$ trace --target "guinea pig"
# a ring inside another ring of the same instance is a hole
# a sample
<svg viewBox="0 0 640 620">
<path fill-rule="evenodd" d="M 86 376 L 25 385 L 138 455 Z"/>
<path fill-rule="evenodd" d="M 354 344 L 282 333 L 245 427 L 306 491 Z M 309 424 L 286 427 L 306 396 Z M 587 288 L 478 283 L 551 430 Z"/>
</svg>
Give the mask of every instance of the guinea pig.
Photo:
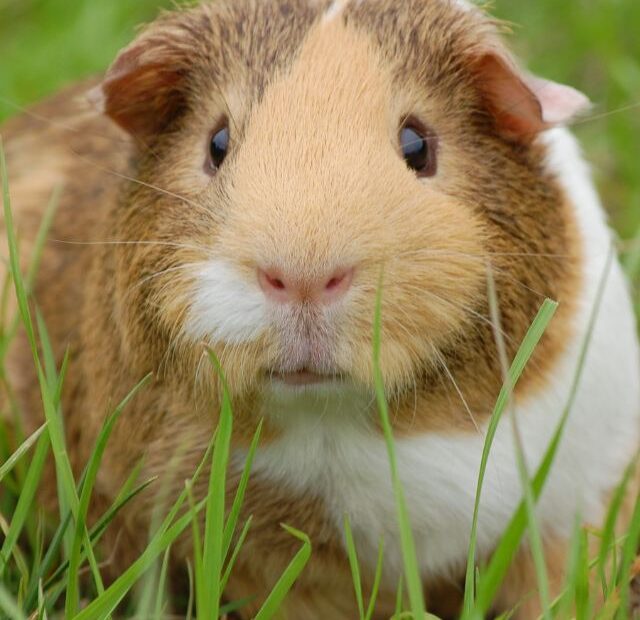
<svg viewBox="0 0 640 620">
<path fill-rule="evenodd" d="M 585 524 L 600 526 L 611 494 L 640 444 L 640 368 L 633 308 L 621 268 L 611 256 L 612 236 L 579 147 L 566 126 L 590 104 L 574 89 L 534 77 L 521 69 L 505 45 L 500 24 L 464 0 L 218 0 L 162 15 L 121 52 L 100 81 L 74 86 L 2 128 L 22 259 L 31 253 L 40 219 L 55 186 L 63 187 L 32 296 L 43 314 L 58 362 L 70 351 L 62 403 L 68 451 L 79 476 L 108 413 L 147 373 L 154 377 L 126 408 L 109 442 L 95 488 L 95 511 L 110 505 L 125 479 L 142 462 L 141 478 L 161 478 L 118 517 L 113 570 L 123 570 L 144 547 L 160 488 L 178 493 L 203 457 L 217 423 L 222 388 L 206 357 L 209 349 L 219 358 L 234 409 L 228 496 L 235 492 L 249 444 L 261 419 L 264 425 L 241 516 L 254 519 L 225 593 L 226 600 L 251 599 L 238 613 L 243 618 L 253 616 L 300 545 L 279 525 L 284 522 L 309 534 L 314 553 L 284 604 L 287 617 L 308 620 L 354 618 L 357 612 L 342 525 L 348 515 L 366 584 L 372 582 L 380 538 L 384 539 L 384 566 L 377 614 L 392 615 L 402 558 L 387 451 L 376 403 L 372 348 L 376 302 L 380 295 L 380 369 L 394 433 L 398 464 L 429 610 L 446 615 L 457 608 L 466 563 L 479 467 L 487 426 L 504 378 L 501 349 L 511 361 L 545 297 L 560 304 L 514 392 L 513 402 L 530 471 L 538 467 L 582 368 L 573 404 L 553 468 L 537 506 L 552 593 L 561 588 L 577 513 Z M 478 522 L 477 561 L 489 560 L 522 495 L 510 409 L 498 428 L 487 469 Z M 533 558 L 524 543 L 495 602 L 496 614 L 518 607 L 519 618 L 536 618 L 539 611 Z M 9 372 L 25 417 L 34 426 L 40 422 L 39 388 L 26 340 L 17 339 L 10 355 Z M 177 567 L 190 555 L 188 540 L 173 550 Z"/>
</svg>

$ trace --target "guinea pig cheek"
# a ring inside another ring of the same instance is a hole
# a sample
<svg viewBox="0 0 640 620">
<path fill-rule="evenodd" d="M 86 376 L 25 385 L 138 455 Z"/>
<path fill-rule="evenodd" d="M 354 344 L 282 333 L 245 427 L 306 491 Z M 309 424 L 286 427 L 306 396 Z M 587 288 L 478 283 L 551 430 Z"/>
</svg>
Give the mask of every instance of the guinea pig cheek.
<svg viewBox="0 0 640 620">
<path fill-rule="evenodd" d="M 430 187 L 417 189 L 415 197 L 392 222 L 396 230 L 393 246 L 388 249 L 389 259 L 385 262 L 382 295 L 382 326 L 380 364 L 385 383 L 389 389 L 411 386 L 425 368 L 439 363 L 439 351 L 455 342 L 457 335 L 463 333 L 469 326 L 486 296 L 486 267 L 484 257 L 484 228 L 480 219 L 470 207 L 439 190 L 435 182 Z M 355 357 L 354 372 L 364 379 L 371 376 L 370 338 L 362 338 L 362 350 Z"/>
</svg>

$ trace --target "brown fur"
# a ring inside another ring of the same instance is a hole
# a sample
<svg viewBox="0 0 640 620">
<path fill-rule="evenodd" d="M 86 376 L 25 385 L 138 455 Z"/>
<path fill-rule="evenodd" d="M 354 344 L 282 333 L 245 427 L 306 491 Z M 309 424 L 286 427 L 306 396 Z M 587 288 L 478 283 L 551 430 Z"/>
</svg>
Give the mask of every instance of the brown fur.
<svg viewBox="0 0 640 620">
<path fill-rule="evenodd" d="M 202 455 L 215 424 L 219 389 L 202 358 L 204 350 L 183 338 L 182 329 L 192 278 L 181 266 L 202 260 L 213 251 L 234 259 L 246 274 L 258 260 L 281 262 L 305 277 L 342 264 L 358 264 L 357 292 L 347 317 L 333 336 L 335 365 L 356 381 L 370 387 L 373 309 L 379 273 L 384 268 L 382 369 L 398 433 L 436 430 L 467 434 L 489 415 L 503 380 L 486 295 L 488 262 L 496 280 L 505 346 L 511 358 L 544 297 L 563 302 L 516 394 L 521 399 L 541 388 L 568 339 L 573 297 L 580 286 L 580 252 L 570 211 L 555 180 L 542 170 L 544 152 L 529 135 L 514 140 L 488 101 L 478 57 L 498 44 L 494 24 L 441 1 L 356 2 L 330 24 L 320 23 L 328 2 L 227 0 L 164 16 L 122 54 L 92 97 L 133 139 L 77 98 L 87 85 L 68 91 L 33 111 L 47 121 L 24 115 L 3 128 L 14 207 L 26 263 L 44 205 L 58 182 L 64 187 L 34 296 L 47 321 L 58 360 L 70 348 L 71 360 L 63 401 L 68 447 L 78 473 L 108 412 L 148 372 L 155 374 L 152 385 L 137 396 L 115 429 L 97 485 L 98 504 L 110 500 L 135 464 L 144 457 L 144 476 L 162 474 L 173 455 L 179 455 L 174 485 L 180 487 Z M 235 598 L 256 592 L 260 602 L 297 548 L 279 525 L 283 520 L 310 534 L 315 554 L 289 601 L 291 618 L 353 617 L 354 603 L 340 535 L 327 520 L 321 501 L 253 480 L 248 491 L 245 515 L 254 514 L 254 525 L 227 594 Z M 235 347 L 215 346 L 234 396 L 234 444 L 247 445 L 257 425 L 256 397 L 263 371 L 287 353 L 274 332 L 257 342 Z M 407 112 L 427 119 L 440 137 L 440 175 L 420 186 L 389 143 Z M 38 424 L 37 384 L 26 345 L 21 339 L 13 350 L 10 371 L 27 417 Z M 232 152 L 213 182 L 203 171 L 209 132 L 226 115 L 232 129 Z M 154 497 L 142 497 L 121 522 L 122 535 L 132 544 L 144 541 Z M 382 595 L 383 614 L 393 608 L 393 592 Z M 120 556 L 116 571 L 134 557 L 136 546 Z M 279 432 L 266 420 L 265 441 Z M 463 393 L 472 416 L 459 400 Z"/>
</svg>

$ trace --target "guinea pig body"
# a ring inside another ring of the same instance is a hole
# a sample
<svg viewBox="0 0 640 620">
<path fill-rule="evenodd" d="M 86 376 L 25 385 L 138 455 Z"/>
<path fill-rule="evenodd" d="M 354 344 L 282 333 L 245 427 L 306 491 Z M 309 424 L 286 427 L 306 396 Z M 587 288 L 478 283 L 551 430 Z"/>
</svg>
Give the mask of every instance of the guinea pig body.
<svg viewBox="0 0 640 620">
<path fill-rule="evenodd" d="M 57 356 L 71 351 L 62 404 L 73 467 L 81 471 L 107 413 L 149 372 L 155 378 L 129 405 L 114 430 L 96 486 L 95 514 L 110 503 L 133 468 L 143 459 L 143 476 L 158 475 L 165 490 L 178 492 L 204 454 L 216 422 L 221 390 L 206 361 L 205 344 L 220 358 L 234 403 L 234 428 L 228 495 L 233 496 L 251 439 L 260 419 L 265 423 L 242 513 L 254 521 L 225 596 L 231 599 L 256 597 L 242 614 L 256 611 L 299 545 L 279 525 L 284 522 L 310 534 L 314 555 L 286 604 L 291 618 L 353 618 L 355 607 L 342 533 L 343 515 L 349 515 L 366 583 L 372 580 L 380 539 L 385 541 L 380 617 L 392 614 L 402 562 L 387 453 L 374 398 L 372 339 L 376 295 L 382 281 L 381 371 L 396 437 L 396 451 L 430 609 L 446 609 L 457 605 L 456 585 L 464 573 L 478 473 L 488 420 L 503 382 L 500 349 L 511 359 L 546 296 L 561 302 L 516 389 L 513 406 L 499 427 L 488 464 L 479 516 L 478 557 L 489 558 L 522 496 L 509 417 L 515 410 L 530 472 L 537 468 L 567 404 L 571 409 L 556 461 L 537 507 L 553 587 L 560 587 L 576 513 L 588 524 L 600 525 L 610 495 L 639 446 L 640 367 L 633 309 L 620 265 L 610 259 L 612 236 L 574 137 L 560 126 L 586 103 L 576 91 L 523 74 L 512 62 L 491 20 L 470 5 L 443 0 L 320 2 L 241 1 L 211 3 L 160 18 L 124 51 L 89 97 L 102 116 L 80 98 L 86 87 L 75 88 L 3 128 L 14 207 L 25 263 L 50 191 L 61 182 L 63 189 L 34 294 L 44 314 Z M 118 568 L 126 566 L 143 544 L 157 495 L 149 491 L 119 519 Z M 25 341 L 16 340 L 9 371 L 27 418 L 38 423 L 38 388 Z M 536 588 L 535 575 L 525 547 L 516 560 L 497 606 L 508 609 Z M 537 617 L 531 596 L 520 608 L 521 617 Z M 489 282 L 495 282 L 498 322 L 489 302 Z M 187 539 L 175 551 L 178 563 L 190 551 Z"/>
</svg>

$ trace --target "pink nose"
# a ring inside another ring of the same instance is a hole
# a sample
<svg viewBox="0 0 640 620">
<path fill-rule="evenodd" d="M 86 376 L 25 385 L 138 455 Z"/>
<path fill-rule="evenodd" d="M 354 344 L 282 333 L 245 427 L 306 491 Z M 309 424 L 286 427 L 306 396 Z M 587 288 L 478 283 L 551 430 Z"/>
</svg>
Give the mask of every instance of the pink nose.
<svg viewBox="0 0 640 620">
<path fill-rule="evenodd" d="M 283 304 L 300 302 L 306 299 L 322 304 L 329 305 L 339 300 L 350 288 L 353 278 L 354 268 L 338 269 L 327 277 L 315 280 L 295 279 L 278 270 L 272 269 L 258 269 L 258 277 L 259 283 L 266 296 L 272 301 Z"/>
</svg>

